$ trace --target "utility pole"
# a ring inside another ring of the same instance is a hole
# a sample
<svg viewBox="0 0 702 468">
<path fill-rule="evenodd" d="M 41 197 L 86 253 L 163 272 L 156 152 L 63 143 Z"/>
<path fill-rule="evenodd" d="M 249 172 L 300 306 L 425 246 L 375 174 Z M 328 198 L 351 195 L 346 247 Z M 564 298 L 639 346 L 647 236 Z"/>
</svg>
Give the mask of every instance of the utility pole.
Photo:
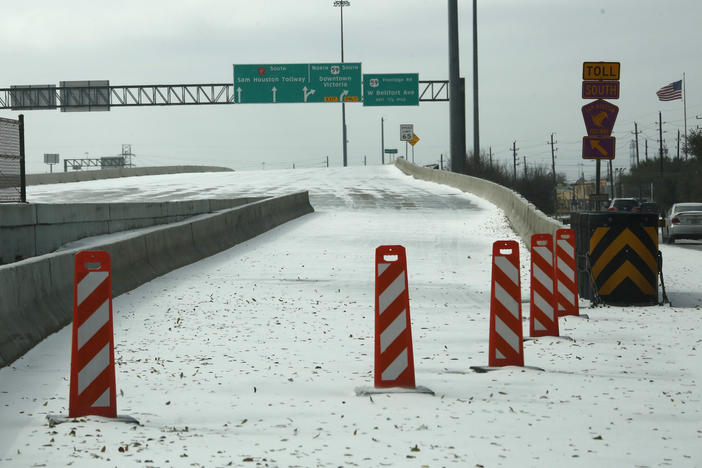
<svg viewBox="0 0 702 468">
<path fill-rule="evenodd" d="M 516 176 L 517 156 L 517 152 L 518 148 L 516 148 L 516 141 L 514 141 L 513 144 L 512 149 L 511 147 L 513 154 L 513 165 L 514 169 L 513 174 L 513 184 L 516 188 Z"/>
<path fill-rule="evenodd" d="M 385 164 L 384 157 L 384 149 L 385 151 L 384 144 L 384 119 L 385 118 L 381 117 L 381 162 L 383 166 Z"/>
<path fill-rule="evenodd" d="M 552 179 L 553 189 L 554 209 L 554 213 L 556 208 L 557 202 L 557 189 L 556 191 L 557 184 L 556 180 L 555 159 L 555 147 L 554 145 L 558 142 L 555 142 L 553 138 L 555 134 L 551 133 L 550 137 L 550 141 L 552 160 Z M 549 144 L 549 142 L 546 143 Z"/>
<path fill-rule="evenodd" d="M 329 165 L 329 156 L 326 156 L 326 166 L 328 169 Z"/>
<path fill-rule="evenodd" d="M 489 158 L 490 168 L 492 169 L 493 160 L 492 159 L 492 150 L 490 146 L 489 148 Z"/>
<path fill-rule="evenodd" d="M 663 168 L 664 164 L 663 159 L 663 149 L 662 128 L 662 114 L 660 110 L 659 112 L 659 145 L 660 167 L 660 173 L 663 174 Z"/>
<path fill-rule="evenodd" d="M 527 174 L 527 170 L 526 155 L 523 156 L 524 168 L 524 179 L 526 180 L 528 176 Z"/>
<path fill-rule="evenodd" d="M 457 0 L 448 0 L 448 29 L 449 51 L 449 99 L 450 121 L 450 147 L 451 171 L 461 174 L 465 174 L 466 144 L 465 113 L 465 80 L 460 77 L 459 43 L 458 38 L 458 11 Z"/>
<path fill-rule="evenodd" d="M 648 141 L 646 137 L 645 142 L 645 156 L 646 162 L 648 159 Z"/>
<path fill-rule="evenodd" d="M 366 155 L 364 155 L 364 166 L 368 165 L 367 164 Z"/>
<path fill-rule="evenodd" d="M 440 154 L 440 170 L 443 170 L 443 154 L 444 153 Z"/>
<path fill-rule="evenodd" d="M 639 141 L 638 136 L 641 132 L 638 131 L 638 127 L 636 122 L 634 122 L 635 128 L 634 132 L 635 136 L 636 146 L 636 164 L 638 167 L 639 163 Z"/>
<path fill-rule="evenodd" d="M 556 185 L 556 180 L 555 159 L 555 148 L 554 146 L 557 142 L 553 140 L 554 136 L 553 132 L 550 136 L 550 143 L 548 142 L 546 143 L 551 145 L 552 165 L 552 177 L 554 188 Z"/>
</svg>

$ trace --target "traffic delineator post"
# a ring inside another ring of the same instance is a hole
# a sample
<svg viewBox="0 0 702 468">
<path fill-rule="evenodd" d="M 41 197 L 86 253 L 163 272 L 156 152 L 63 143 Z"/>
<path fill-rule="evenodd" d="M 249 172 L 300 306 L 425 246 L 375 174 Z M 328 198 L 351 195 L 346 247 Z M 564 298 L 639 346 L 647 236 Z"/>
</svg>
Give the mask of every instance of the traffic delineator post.
<svg viewBox="0 0 702 468">
<path fill-rule="evenodd" d="M 493 242 L 493 250 L 490 309 L 489 366 L 493 367 L 510 366 L 524 366 L 522 320 L 519 245 L 516 241 L 507 240 Z"/>
<path fill-rule="evenodd" d="M 522 327 L 521 291 L 519 248 L 519 242 L 510 240 L 501 240 L 493 243 L 490 304 L 490 321 L 488 359 L 488 366 L 470 366 L 472 370 L 482 373 L 499 369 L 505 366 L 517 366 L 527 369 L 543 371 L 540 367 L 524 366 L 523 332 Z"/>
<path fill-rule="evenodd" d="M 425 393 L 434 395 L 433 391 L 423 386 L 415 386 L 414 363 L 409 302 L 406 255 L 404 247 L 399 245 L 387 245 L 378 247 L 375 254 L 375 311 L 374 315 L 375 327 L 374 356 L 374 387 L 356 387 L 355 392 L 359 397 L 380 393 Z"/>
<path fill-rule="evenodd" d="M 553 248 L 553 236 L 549 234 L 533 234 L 531 240 L 530 308 L 530 337 L 551 336 L 559 336 L 558 317 L 556 313 L 555 288 L 555 276 Z"/>
<path fill-rule="evenodd" d="M 556 290 L 557 316 L 575 315 L 579 314 L 577 275 L 575 237 L 575 233 L 573 229 L 557 229 L 555 237 L 555 258 Z"/>
<path fill-rule="evenodd" d="M 137 420 L 129 416 L 117 415 L 114 346 L 111 272 L 110 255 L 103 251 L 81 251 L 76 254 L 75 259 L 73 297 L 73 316 L 69 402 L 69 411 L 68 416 L 47 415 L 50 427 L 75 418 L 92 415 L 110 418 L 119 421 L 138 424 Z"/>
<path fill-rule="evenodd" d="M 73 311 L 73 335 L 72 342 L 69 417 L 92 415 L 117 417 L 116 398 L 112 304 L 111 271 L 109 253 L 98 251 L 82 251 L 77 254 L 75 260 Z"/>
<path fill-rule="evenodd" d="M 376 248 L 375 269 L 375 359 L 374 382 L 376 388 L 397 387 L 415 388 L 414 365 L 407 274 L 406 255 L 404 247 L 397 245 L 389 245 Z"/>
</svg>

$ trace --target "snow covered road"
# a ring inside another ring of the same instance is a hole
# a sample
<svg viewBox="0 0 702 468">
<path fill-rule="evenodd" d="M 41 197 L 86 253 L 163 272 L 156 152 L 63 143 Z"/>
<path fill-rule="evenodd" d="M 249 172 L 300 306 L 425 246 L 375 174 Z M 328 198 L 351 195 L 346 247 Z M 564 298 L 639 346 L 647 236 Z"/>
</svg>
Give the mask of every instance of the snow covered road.
<svg viewBox="0 0 702 468">
<path fill-rule="evenodd" d="M 224 252 L 164 276 L 114 300 L 118 411 L 141 420 L 138 427 L 91 418 L 48 428 L 45 414 L 67 414 L 70 326 L 49 337 L 13 365 L 0 370 L 0 466 L 433 466 L 648 466 L 702 466 L 702 360 L 702 286 L 696 272 L 702 258 L 702 245 L 663 246 L 667 287 L 675 307 L 605 307 L 583 310 L 591 319 L 569 317 L 561 320 L 561 334 L 575 340 L 548 338 L 525 342 L 525 364 L 545 368 L 544 372 L 512 368 L 486 374 L 471 373 L 469 366 L 487 364 L 491 242 L 500 239 L 516 239 L 500 210 L 489 203 L 454 189 L 411 179 L 393 167 L 245 172 L 129 178 L 29 188 L 32 202 L 129 201 L 255 196 L 308 189 L 316 211 Z M 402 394 L 355 397 L 354 386 L 372 385 L 374 249 L 383 243 L 406 246 L 417 384 L 432 388 L 437 396 Z M 528 298 L 528 253 L 522 248 L 522 298 Z M 522 304 L 527 332 L 528 303 Z"/>
</svg>

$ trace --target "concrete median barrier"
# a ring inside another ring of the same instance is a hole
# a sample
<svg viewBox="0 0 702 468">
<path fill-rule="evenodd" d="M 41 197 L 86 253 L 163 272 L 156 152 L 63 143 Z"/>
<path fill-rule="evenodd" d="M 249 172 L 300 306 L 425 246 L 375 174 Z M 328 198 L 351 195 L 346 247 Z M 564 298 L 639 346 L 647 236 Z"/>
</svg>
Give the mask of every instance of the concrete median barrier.
<svg viewBox="0 0 702 468">
<path fill-rule="evenodd" d="M 2 235 L 0 246 L 0 264 L 9 263 L 27 258 L 52 252 L 61 246 L 83 238 L 180 221 L 200 214 L 209 213 L 250 203 L 262 198 L 250 198 L 139 203 L 89 203 L 67 204 L 0 204 L 0 231 Z"/>
<path fill-rule="evenodd" d="M 313 212 L 307 191 L 261 200 L 209 214 L 205 214 L 167 225 L 154 227 L 142 233 L 126 234 L 117 240 L 95 241 L 90 250 L 104 250 L 111 254 L 113 282 L 113 293 L 115 297 L 168 272 L 227 249 L 293 219 Z M 0 368 L 10 364 L 46 337 L 71 322 L 74 257 L 80 249 L 72 249 L 39 256 L 0 267 Z"/>
<path fill-rule="evenodd" d="M 546 233 L 555 234 L 556 230 L 566 227 L 558 221 L 546 215 L 517 193 L 508 188 L 490 181 L 466 175 L 458 174 L 451 172 L 425 168 L 410 163 L 401 158 L 396 160 L 395 164 L 401 171 L 418 179 L 442 184 L 457 188 L 465 192 L 469 192 L 489 201 L 502 209 L 515 232 L 519 235 L 526 246 L 530 245 L 531 236 L 536 233 Z"/>
</svg>

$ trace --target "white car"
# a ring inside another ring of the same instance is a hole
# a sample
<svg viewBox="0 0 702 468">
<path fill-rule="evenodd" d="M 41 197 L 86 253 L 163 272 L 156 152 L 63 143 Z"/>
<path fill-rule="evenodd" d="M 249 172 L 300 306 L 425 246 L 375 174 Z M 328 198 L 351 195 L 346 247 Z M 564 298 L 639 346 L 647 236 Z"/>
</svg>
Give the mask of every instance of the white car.
<svg viewBox="0 0 702 468">
<path fill-rule="evenodd" d="M 670 244 L 674 243 L 677 239 L 702 239 L 702 203 L 675 203 L 666 214 L 665 225 L 662 230 L 663 241 Z"/>
</svg>

